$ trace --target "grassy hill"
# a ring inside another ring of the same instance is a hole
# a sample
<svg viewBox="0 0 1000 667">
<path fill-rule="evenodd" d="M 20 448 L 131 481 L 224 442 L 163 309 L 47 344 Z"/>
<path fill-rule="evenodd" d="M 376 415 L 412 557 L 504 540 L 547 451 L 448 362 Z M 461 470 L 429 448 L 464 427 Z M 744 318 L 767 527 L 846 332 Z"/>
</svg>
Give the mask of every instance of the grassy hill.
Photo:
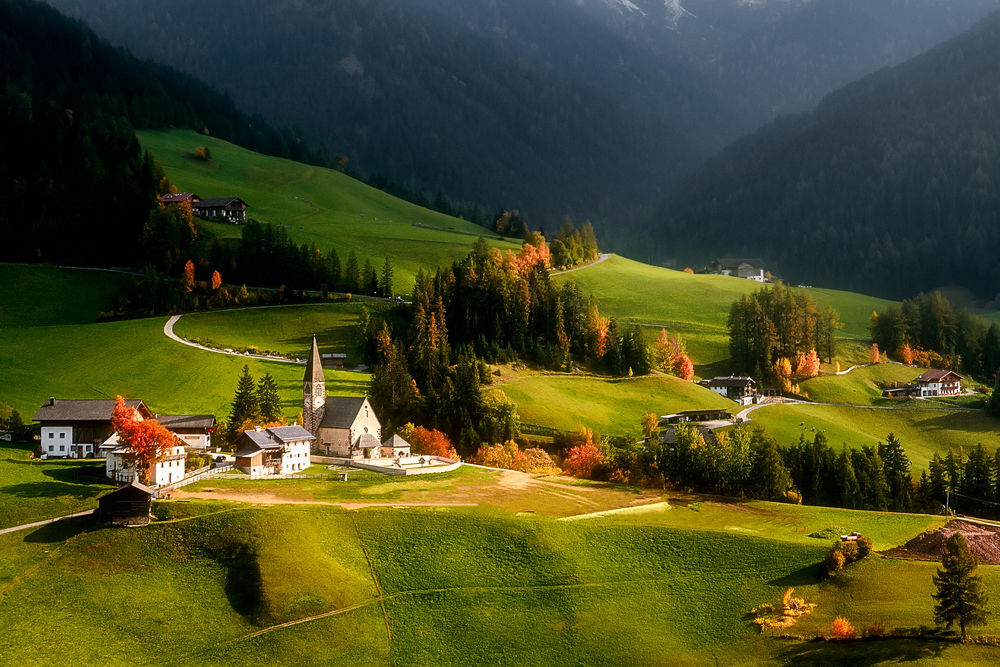
<svg viewBox="0 0 1000 667">
<path fill-rule="evenodd" d="M 664 327 L 682 335 L 695 362 L 698 366 L 713 365 L 710 371 L 727 372 L 724 362 L 729 358 L 726 322 L 731 304 L 742 295 L 760 289 L 761 285 L 751 281 L 725 276 L 690 274 L 640 263 L 613 254 L 608 260 L 596 266 L 557 277 L 557 281 L 572 280 L 577 282 L 584 294 L 593 294 L 600 299 L 602 311 L 623 320 L 641 323 L 657 329 Z M 886 300 L 845 291 L 809 288 L 808 292 L 822 308 L 829 305 L 838 311 L 844 324 L 837 336 L 842 339 L 869 339 L 870 314 L 890 304 Z M 851 350 L 852 354 L 843 358 L 843 363 L 856 363 L 856 350 Z"/>
<path fill-rule="evenodd" d="M 884 403 L 878 383 L 911 383 L 923 370 L 897 364 L 879 364 L 855 369 L 843 375 L 823 375 L 800 382 L 800 387 L 803 394 L 815 402 L 835 403 L 868 404 L 876 405 Z"/>
<path fill-rule="evenodd" d="M 780 442 L 788 444 L 796 442 L 801 434 L 810 440 L 816 431 L 823 431 L 833 446 L 838 448 L 843 442 L 852 447 L 874 444 L 885 439 L 891 431 L 902 443 L 916 471 L 926 466 L 934 452 L 945 455 L 949 447 L 963 446 L 967 451 L 980 443 L 991 452 L 1000 446 L 1000 420 L 982 411 L 911 409 L 892 409 L 802 404 L 767 406 L 759 409 L 750 414 L 753 422 L 762 426 Z"/>
<path fill-rule="evenodd" d="M 116 293 L 131 278 L 124 274 L 110 272 L 46 266 L 0 263 L 0 284 L 5 287 L 0 293 L 0 328 L 58 325 L 96 322 L 101 311 L 111 311 Z"/>
<path fill-rule="evenodd" d="M 515 372 L 504 366 L 499 388 L 515 401 L 522 421 L 565 430 L 573 430 L 581 424 L 605 434 L 619 434 L 630 431 L 638 432 L 640 418 L 644 412 L 654 412 L 661 415 L 684 410 L 702 408 L 722 408 L 737 412 L 739 405 L 696 384 L 661 374 L 629 378 L 613 378 L 552 373 Z"/>
<path fill-rule="evenodd" d="M 488 230 L 468 222 L 428 210 L 396 198 L 336 171 L 263 155 L 217 139 L 187 131 L 145 131 L 138 133 L 144 149 L 151 151 L 171 181 L 180 191 L 192 191 L 203 197 L 234 195 L 243 198 L 249 205 L 248 217 L 284 226 L 297 243 L 312 243 L 325 252 L 335 247 L 343 263 L 351 249 L 355 250 L 361 262 L 370 257 L 374 266 L 380 267 L 387 254 L 394 265 L 396 292 L 408 293 L 412 287 L 414 274 L 419 267 L 432 270 L 440 265 L 447 265 L 466 254 L 477 237 L 490 235 Z M 216 236 L 239 237 L 240 227 L 221 223 L 203 223 Z M 194 159 L 189 154 L 201 145 L 211 150 L 211 162 Z M 504 248 L 517 248 L 521 244 L 493 239 L 489 243 Z"/>
</svg>

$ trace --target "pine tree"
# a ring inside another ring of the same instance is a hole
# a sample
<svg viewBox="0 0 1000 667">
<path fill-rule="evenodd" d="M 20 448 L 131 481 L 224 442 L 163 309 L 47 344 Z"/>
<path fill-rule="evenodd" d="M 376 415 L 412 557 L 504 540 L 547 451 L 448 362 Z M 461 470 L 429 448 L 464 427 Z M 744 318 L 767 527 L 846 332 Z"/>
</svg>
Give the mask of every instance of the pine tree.
<svg viewBox="0 0 1000 667">
<path fill-rule="evenodd" d="M 955 532 L 946 542 L 947 552 L 942 558 L 942 566 L 932 578 L 938 592 L 931 595 L 935 599 L 934 618 L 936 623 L 943 624 L 948 630 L 957 622 L 960 628 L 962 639 L 966 637 L 966 626 L 985 624 L 987 612 L 985 608 L 987 597 L 983 590 L 981 577 L 973 575 L 978 562 L 969 549 L 965 536 L 959 532 Z"/>
<path fill-rule="evenodd" d="M 248 365 L 245 365 L 238 380 L 228 424 L 229 434 L 232 440 L 239 435 L 238 430 L 243 423 L 249 420 L 259 420 L 261 415 L 258 403 L 254 379 L 249 371 Z"/>
<path fill-rule="evenodd" d="M 385 298 L 389 298 L 393 297 L 393 269 L 388 256 L 386 256 L 381 275 L 378 282 L 378 291 L 380 295 Z"/>
<path fill-rule="evenodd" d="M 772 438 L 762 435 L 755 437 L 754 448 L 754 458 L 751 477 L 756 497 L 765 500 L 786 500 L 786 493 L 792 488 L 792 483 L 776 443 Z"/>
<path fill-rule="evenodd" d="M 884 464 L 885 475 L 889 488 L 892 509 L 899 511 L 906 511 L 910 509 L 912 479 L 910 475 L 910 462 L 900 442 L 892 432 L 887 437 L 885 444 L 878 443 L 878 452 Z"/>
<path fill-rule="evenodd" d="M 266 423 L 280 421 L 282 417 L 280 402 L 280 398 L 276 381 L 268 372 L 260 379 L 257 386 L 257 403 L 262 420 Z"/>
<path fill-rule="evenodd" d="M 345 271 L 343 285 L 345 291 L 353 293 L 358 293 L 362 288 L 360 267 L 357 256 L 353 248 L 348 255 Z"/>
<path fill-rule="evenodd" d="M 343 288 L 342 279 L 342 272 L 340 258 L 335 248 L 331 248 L 327 256 L 328 272 L 330 283 L 330 290 L 339 291 Z"/>
<path fill-rule="evenodd" d="M 863 502 L 861 495 L 861 490 L 856 477 L 850 454 L 845 443 L 841 455 L 838 460 L 838 479 L 841 489 L 841 506 L 847 508 L 855 509 L 860 508 Z"/>
</svg>

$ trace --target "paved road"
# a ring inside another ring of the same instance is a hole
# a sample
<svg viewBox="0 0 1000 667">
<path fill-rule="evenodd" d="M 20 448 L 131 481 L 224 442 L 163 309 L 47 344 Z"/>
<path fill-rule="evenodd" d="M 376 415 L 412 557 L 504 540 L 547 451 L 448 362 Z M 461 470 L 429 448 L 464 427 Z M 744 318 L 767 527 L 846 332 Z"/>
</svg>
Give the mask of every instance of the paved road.
<svg viewBox="0 0 1000 667">
<path fill-rule="evenodd" d="M 87 510 L 85 511 L 79 512 L 50 519 L 34 522 L 8 528 L 0 529 L 0 535 L 42 526 L 59 521 L 71 518 L 88 515 L 92 514 L 94 510 Z"/>
<path fill-rule="evenodd" d="M 565 270 L 561 271 L 552 271 L 550 275 L 559 275 L 576 271 L 592 267 L 607 260 L 611 256 L 607 253 L 600 253 L 598 259 L 588 264 Z"/>
</svg>

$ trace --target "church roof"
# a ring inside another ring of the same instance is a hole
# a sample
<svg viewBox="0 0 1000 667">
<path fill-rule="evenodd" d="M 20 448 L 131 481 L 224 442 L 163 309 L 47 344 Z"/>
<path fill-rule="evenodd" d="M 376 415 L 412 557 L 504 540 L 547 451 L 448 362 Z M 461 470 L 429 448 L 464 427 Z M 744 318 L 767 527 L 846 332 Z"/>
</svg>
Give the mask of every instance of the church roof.
<svg viewBox="0 0 1000 667">
<path fill-rule="evenodd" d="M 354 447 L 359 449 L 372 448 L 377 448 L 381 446 L 378 439 L 372 433 L 361 433 L 354 442 Z"/>
<path fill-rule="evenodd" d="M 306 363 L 304 378 L 303 382 L 321 383 L 325 383 L 322 367 L 322 363 L 316 339 L 317 338 L 313 337 L 311 353 Z"/>
<path fill-rule="evenodd" d="M 383 447 L 402 448 L 409 448 L 412 446 L 407 441 L 398 435 L 394 435 L 381 444 Z"/>
<path fill-rule="evenodd" d="M 350 428 L 366 401 L 365 397 L 330 396 L 326 398 L 325 411 L 320 428 Z"/>
</svg>

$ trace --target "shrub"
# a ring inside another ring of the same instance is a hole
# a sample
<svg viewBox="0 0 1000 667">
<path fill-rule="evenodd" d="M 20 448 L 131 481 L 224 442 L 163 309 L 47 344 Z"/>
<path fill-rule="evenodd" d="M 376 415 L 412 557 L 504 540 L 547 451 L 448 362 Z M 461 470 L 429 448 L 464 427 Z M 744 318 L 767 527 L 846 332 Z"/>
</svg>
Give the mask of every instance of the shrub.
<svg viewBox="0 0 1000 667">
<path fill-rule="evenodd" d="M 859 548 L 856 541 L 849 541 L 845 542 L 842 542 L 837 545 L 843 553 L 845 558 L 845 564 L 849 564 L 859 560 Z"/>
<path fill-rule="evenodd" d="M 873 552 L 873 544 L 871 539 L 867 537 L 860 537 L 856 542 L 858 551 L 858 555 L 857 559 L 860 560 L 865 558 Z"/>
<path fill-rule="evenodd" d="M 832 577 L 843 569 L 845 562 L 845 557 L 843 552 L 836 548 L 832 548 L 827 554 L 823 563 L 824 570 L 827 577 Z"/>
<path fill-rule="evenodd" d="M 881 624 L 875 623 L 867 627 L 864 632 L 864 638 L 879 639 L 886 637 L 886 633 L 885 629 Z"/>
<path fill-rule="evenodd" d="M 831 632 L 834 639 L 841 640 L 852 640 L 857 638 L 857 634 L 847 618 L 837 616 L 832 623 Z"/>
</svg>

